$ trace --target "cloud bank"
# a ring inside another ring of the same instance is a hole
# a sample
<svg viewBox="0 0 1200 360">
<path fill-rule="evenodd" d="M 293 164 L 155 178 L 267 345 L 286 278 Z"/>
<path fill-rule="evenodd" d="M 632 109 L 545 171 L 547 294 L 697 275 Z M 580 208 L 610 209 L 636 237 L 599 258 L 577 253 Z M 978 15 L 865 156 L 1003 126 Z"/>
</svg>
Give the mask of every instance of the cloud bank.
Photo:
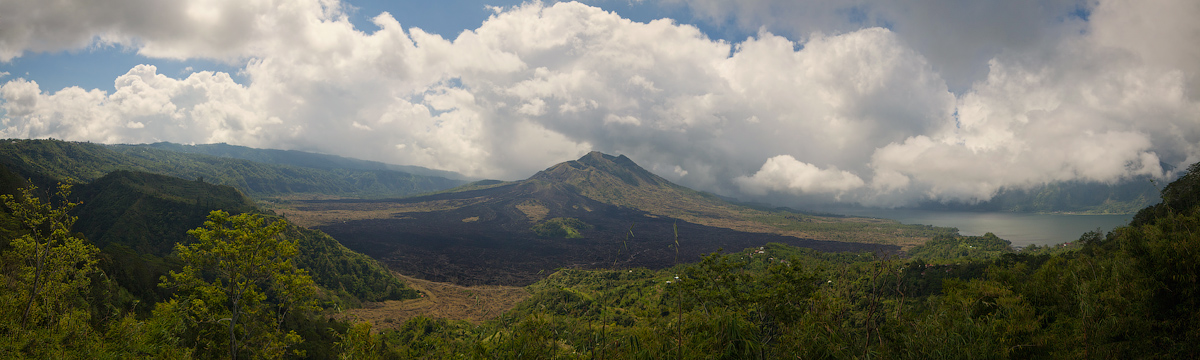
<svg viewBox="0 0 1200 360">
<path fill-rule="evenodd" d="M 142 65 L 115 79 L 115 92 L 76 88 L 41 89 L 35 81 L 9 77 L 0 88 L 0 137 L 69 139 L 114 143 L 166 141 L 189 143 L 225 142 L 248 146 L 306 150 L 456 171 L 472 176 L 514 179 L 593 150 L 625 154 L 656 173 L 688 186 L 732 196 L 774 200 L 841 201 L 890 206 L 925 200 L 985 201 L 1002 188 L 1025 188 L 1058 181 L 1114 182 L 1140 175 L 1166 176 L 1162 164 L 1179 168 L 1200 159 L 1200 52 L 1190 39 L 1200 36 L 1198 5 L 1184 1 L 1068 3 L 1005 2 L 973 9 L 951 4 L 942 12 L 1002 16 L 973 22 L 955 18 L 951 25 L 965 29 L 954 41 L 979 40 L 974 49 L 934 49 L 940 39 L 917 20 L 942 13 L 919 7 L 863 3 L 850 8 L 818 2 L 806 15 L 822 21 L 786 20 L 790 2 L 696 0 L 687 5 L 704 17 L 736 16 L 739 23 L 763 25 L 757 35 L 734 43 L 711 39 L 693 26 L 666 19 L 640 23 L 583 3 L 532 3 L 501 9 L 478 28 L 449 39 L 403 26 L 385 12 L 372 19 L 380 29 L 369 34 L 353 27 L 336 0 L 172 2 L 126 1 L 91 13 L 90 4 L 0 3 L 0 61 L 31 53 L 116 44 L 152 58 L 204 58 L 242 64 L 245 86 L 224 73 L 195 72 L 182 79 L 159 74 L 154 66 Z M 1026 19 L 1013 26 L 1002 19 Z"/>
</svg>

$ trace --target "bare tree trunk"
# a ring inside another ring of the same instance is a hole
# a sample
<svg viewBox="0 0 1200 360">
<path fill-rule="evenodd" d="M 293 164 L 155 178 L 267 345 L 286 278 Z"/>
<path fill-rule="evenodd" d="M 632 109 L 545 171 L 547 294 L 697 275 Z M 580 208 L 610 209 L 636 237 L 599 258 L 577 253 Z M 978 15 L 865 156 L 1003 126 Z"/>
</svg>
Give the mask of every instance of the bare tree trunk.
<svg viewBox="0 0 1200 360">
<path fill-rule="evenodd" d="M 231 316 L 228 328 L 230 339 L 229 347 L 230 357 L 231 360 L 236 360 L 237 348 L 236 326 L 240 313 L 239 303 L 240 303 L 241 294 L 238 288 L 236 278 L 232 276 L 230 278 L 230 286 Z"/>
<path fill-rule="evenodd" d="M 884 270 L 885 265 L 882 259 L 877 265 L 876 271 L 872 272 L 871 281 L 872 290 L 868 297 L 870 304 L 865 324 L 867 332 L 863 358 L 870 359 L 870 345 L 873 331 L 878 323 L 872 324 L 879 306 L 878 279 Z"/>
<path fill-rule="evenodd" d="M 44 266 L 45 258 L 48 252 L 49 243 L 45 244 L 46 248 L 38 250 L 37 259 L 34 271 L 35 275 L 34 283 L 29 292 L 29 297 L 23 313 L 21 324 L 23 329 L 26 327 L 32 305 L 36 297 L 40 292 L 42 278 L 42 274 L 44 270 Z M 34 239 L 35 243 L 38 239 Z"/>
</svg>

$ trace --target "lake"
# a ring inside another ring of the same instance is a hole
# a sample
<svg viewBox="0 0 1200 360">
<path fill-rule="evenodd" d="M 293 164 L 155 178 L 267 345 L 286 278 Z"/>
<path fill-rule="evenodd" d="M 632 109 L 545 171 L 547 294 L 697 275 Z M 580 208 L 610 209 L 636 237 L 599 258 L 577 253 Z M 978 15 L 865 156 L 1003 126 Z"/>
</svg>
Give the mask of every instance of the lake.
<svg viewBox="0 0 1200 360">
<path fill-rule="evenodd" d="M 830 213 L 893 219 L 906 224 L 924 224 L 937 226 L 958 228 L 962 235 L 976 236 L 991 232 L 1003 239 L 1011 241 L 1014 247 L 1023 247 L 1031 244 L 1050 245 L 1077 240 L 1084 232 L 1099 229 L 1106 233 L 1116 227 L 1126 225 L 1133 215 L 1083 215 L 995 212 L 958 212 L 894 209 L 832 209 L 820 210 Z"/>
</svg>

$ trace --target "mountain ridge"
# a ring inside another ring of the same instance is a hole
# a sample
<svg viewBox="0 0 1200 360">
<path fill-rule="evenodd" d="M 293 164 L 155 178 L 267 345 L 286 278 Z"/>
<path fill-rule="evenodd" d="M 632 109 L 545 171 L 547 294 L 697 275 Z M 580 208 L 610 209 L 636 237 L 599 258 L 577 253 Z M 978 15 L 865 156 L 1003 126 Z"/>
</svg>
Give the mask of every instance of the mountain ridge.
<svg viewBox="0 0 1200 360">
<path fill-rule="evenodd" d="M 373 171 L 380 170 L 398 171 L 416 175 L 439 177 L 448 179 L 468 181 L 474 179 L 455 172 L 410 165 L 400 165 L 305 151 L 255 148 L 224 143 L 202 144 L 190 145 L 166 142 L 145 144 L 117 145 L 122 147 L 153 148 L 177 152 L 198 154 L 239 159 L 271 164 L 284 165 L 330 170 L 336 169 Z"/>
<path fill-rule="evenodd" d="M 278 196 L 322 194 L 328 196 L 373 197 L 396 197 L 441 190 L 461 185 L 464 181 L 437 177 L 416 175 L 393 170 L 380 170 L 322 169 L 263 163 L 240 159 L 182 152 L 130 145 L 107 145 L 56 140 L 0 140 L 0 164 L 19 177 L 32 180 L 41 187 L 48 187 L 59 181 L 70 178 L 77 182 L 90 182 L 118 169 L 166 175 L 186 179 L 202 179 L 212 183 L 232 186 L 255 198 Z"/>
</svg>

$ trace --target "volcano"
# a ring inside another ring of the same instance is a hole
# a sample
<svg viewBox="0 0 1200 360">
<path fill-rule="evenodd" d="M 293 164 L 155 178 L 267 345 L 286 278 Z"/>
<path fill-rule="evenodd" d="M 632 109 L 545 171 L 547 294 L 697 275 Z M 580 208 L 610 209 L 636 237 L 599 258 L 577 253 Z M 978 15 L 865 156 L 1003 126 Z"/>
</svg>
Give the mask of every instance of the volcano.
<svg viewBox="0 0 1200 360">
<path fill-rule="evenodd" d="M 698 260 L 700 256 L 722 249 L 734 251 L 775 242 L 827 251 L 898 251 L 898 246 L 817 240 L 753 229 L 770 228 L 760 222 L 746 220 L 749 209 L 723 201 L 719 197 L 677 185 L 642 168 L 627 157 L 592 152 L 579 159 L 555 165 L 519 182 L 481 181 L 439 193 L 402 199 L 368 200 L 347 199 L 303 201 L 293 209 L 299 213 L 324 214 L 316 227 L 338 239 L 347 247 L 384 261 L 392 270 L 429 280 L 469 285 L 528 285 L 559 268 L 643 267 L 656 269 Z M 569 236 L 556 236 L 554 231 L 537 231 L 549 228 L 571 227 Z M 367 213 L 371 216 L 347 216 Z"/>
</svg>

